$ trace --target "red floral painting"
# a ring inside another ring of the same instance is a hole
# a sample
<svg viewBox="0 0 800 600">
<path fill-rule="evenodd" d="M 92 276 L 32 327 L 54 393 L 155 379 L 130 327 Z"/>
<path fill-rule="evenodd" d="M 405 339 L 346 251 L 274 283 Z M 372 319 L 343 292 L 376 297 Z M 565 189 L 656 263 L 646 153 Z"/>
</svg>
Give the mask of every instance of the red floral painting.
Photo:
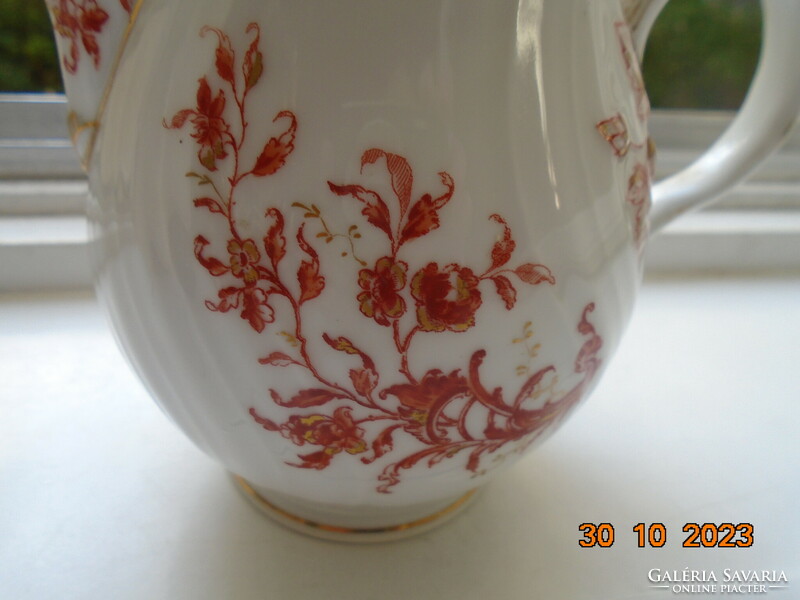
<svg viewBox="0 0 800 600">
<path fill-rule="evenodd" d="M 630 173 L 625 199 L 630 217 L 633 241 L 637 249 L 641 252 L 647 237 L 648 231 L 647 215 L 651 205 L 650 187 L 654 168 L 653 161 L 656 149 L 650 139 L 632 140 L 626 118 L 618 112 L 611 117 L 598 122 L 595 127 L 608 144 L 617 158 L 622 160 L 631 152 L 637 156 Z M 650 107 L 627 23 L 621 21 L 615 24 L 615 32 L 622 61 L 635 103 L 635 118 L 640 124 L 645 125 L 650 111 Z M 637 158 L 642 154 L 646 155 L 644 159 Z"/>
<path fill-rule="evenodd" d="M 649 116 L 650 112 L 650 103 L 645 88 L 638 59 L 635 52 L 632 38 L 629 26 L 626 21 L 620 21 L 615 24 L 615 30 L 620 52 L 631 89 L 634 95 L 637 117 L 641 122 L 645 122 Z"/>
<path fill-rule="evenodd" d="M 69 45 L 69 51 L 63 54 L 63 64 L 66 71 L 71 74 L 76 74 L 78 70 L 82 49 L 91 60 L 95 69 L 99 68 L 101 59 L 101 50 L 98 38 L 109 19 L 109 14 L 100 0 L 57 0 L 49 4 L 56 34 L 66 40 Z M 119 0 L 123 9 L 130 14 L 133 8 L 130 0 Z"/>
<path fill-rule="evenodd" d="M 258 238 L 243 236 L 236 213 L 238 188 L 245 179 L 270 177 L 293 159 L 300 120 L 287 108 L 276 108 L 271 134 L 253 132 L 247 118 L 249 92 L 262 81 L 263 67 L 259 26 L 252 22 L 245 31 L 252 37 L 243 56 L 223 31 L 208 26 L 199 33 L 216 37 L 215 71 L 199 79 L 194 106 L 179 110 L 162 124 L 168 129 L 188 131 L 197 154 L 197 170 L 186 174 L 198 184 L 193 206 L 217 216 L 220 226 L 215 233 L 195 236 L 194 253 L 200 266 L 220 282 L 216 298 L 204 302 L 210 312 L 236 313 L 258 334 L 268 331 L 279 311 L 294 324 L 291 331 L 277 331 L 286 343 L 255 359 L 267 369 L 303 371 L 311 385 L 288 394 L 267 390 L 268 402 L 248 409 L 252 420 L 270 434 L 281 436 L 298 448 L 296 458 L 286 463 L 299 469 L 324 470 L 337 460 L 356 460 L 365 465 L 379 463 L 375 491 L 386 493 L 401 482 L 403 472 L 416 467 L 427 468 L 462 455 L 465 469 L 480 474 L 482 458 L 518 441 L 510 450 L 521 450 L 564 416 L 580 399 L 599 367 L 602 341 L 589 319 L 595 304 L 588 304 L 577 318 L 577 332 L 585 339 L 573 363 L 574 386 L 560 392 L 553 383 L 557 370 L 552 364 L 530 370 L 512 394 L 499 387 L 489 389 L 482 380 L 482 367 L 489 356 L 484 348 L 474 348 L 462 368 L 445 371 L 435 365 L 412 368 L 411 353 L 430 336 L 457 335 L 472 329 L 491 310 L 511 311 L 516 305 L 520 286 L 554 286 L 556 277 L 548 267 L 537 262 L 512 261 L 517 247 L 511 227 L 499 213 L 486 215 L 487 238 L 493 240 L 479 264 L 442 263 L 433 256 L 421 261 L 405 250 L 421 238 L 434 235 L 454 209 L 457 185 L 450 173 L 440 170 L 436 189 L 419 190 L 410 160 L 382 148 L 367 148 L 360 156 L 361 173 L 371 170 L 386 182 L 382 193 L 357 182 L 321 181 L 320 190 L 335 211 L 344 202 L 358 207 L 361 220 L 343 233 L 331 229 L 318 205 L 295 202 L 290 207 L 302 212 L 302 219 L 288 219 L 283 206 L 271 206 L 265 210 L 263 232 Z M 331 277 L 341 277 L 335 261 L 355 260 L 360 267 L 351 285 L 353 306 L 364 319 L 363 331 L 311 330 L 306 324 L 308 311 L 319 311 Z M 326 356 L 320 347 L 350 362 L 338 379 L 323 372 Z M 382 365 L 386 365 L 386 347 L 395 360 L 395 369 L 380 368 L 368 349 L 371 338 L 381 338 Z M 358 247 L 364 229 L 370 229 L 380 241 L 365 249 Z M 261 150 L 253 164 L 243 160 Z M 334 240 L 342 240 L 345 250 L 335 249 Z M 256 145 L 254 152 L 244 152 L 245 145 Z M 356 252 L 376 257 L 367 261 Z M 487 297 L 498 298 L 487 308 Z"/>
</svg>

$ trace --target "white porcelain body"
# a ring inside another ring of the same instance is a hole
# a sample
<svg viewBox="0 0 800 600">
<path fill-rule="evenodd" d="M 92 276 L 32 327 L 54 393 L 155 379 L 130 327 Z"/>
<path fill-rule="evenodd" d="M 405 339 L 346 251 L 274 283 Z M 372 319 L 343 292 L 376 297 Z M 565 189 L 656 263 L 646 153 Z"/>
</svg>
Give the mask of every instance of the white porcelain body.
<svg viewBox="0 0 800 600">
<path fill-rule="evenodd" d="M 124 351 L 161 408 L 195 444 L 287 511 L 347 528 L 392 526 L 438 511 L 552 432 L 592 389 L 618 344 L 633 307 L 647 229 L 651 160 L 646 127 L 648 105 L 623 12 L 617 2 L 584 0 L 421 0 L 391 3 L 360 0 L 182 0 L 169 3 L 83 0 L 84 9 L 103 8 L 113 44 L 97 32 L 100 45 L 79 67 L 89 72 L 96 54 L 94 98 L 76 91 L 83 75 L 66 81 L 77 123 L 100 122 L 78 131 L 78 143 L 88 161 L 92 195 L 90 214 L 98 287 Z M 649 23 L 646 2 L 627 2 L 626 9 Z M 61 55 L 71 53 L 76 31 L 60 38 Z M 122 47 L 118 68 L 112 66 L 114 47 Z"/>
<path fill-rule="evenodd" d="M 467 469 L 472 444 L 429 466 L 430 455 L 397 472 L 400 482 L 381 488 L 381 475 L 388 466 L 430 446 L 402 426 L 392 433 L 391 450 L 366 465 L 384 421 L 361 423 L 363 446 L 329 448 L 329 465 L 301 469 L 299 456 L 324 449 L 320 444 L 301 444 L 286 431 L 265 431 L 254 414 L 283 425 L 294 415 L 311 419 L 349 406 L 355 419 L 382 414 L 338 397 L 323 405 L 288 408 L 276 404 L 272 390 L 286 400 L 303 390 L 325 388 L 306 366 L 258 363 L 273 353 L 298 358 L 296 318 L 287 297 L 270 296 L 274 319 L 259 332 L 236 309 L 223 314 L 208 307 L 222 288 L 241 284 L 232 271 L 214 277 L 194 255 L 197 235 L 209 240 L 205 252 L 229 266 L 230 227 L 225 218 L 192 203 L 204 190 L 188 172 L 204 173 L 229 190 L 233 153 L 204 171 L 188 122 L 180 130 L 164 127 L 179 110 L 195 108 L 198 80 L 205 76 L 214 95 L 226 86 L 214 66 L 216 34 L 198 35 L 205 26 L 216 27 L 230 36 L 239 61 L 253 38 L 244 33 L 250 23 L 259 23 L 265 73 L 246 99 L 249 145 L 242 145 L 240 163 L 254 164 L 267 139 L 286 130 L 277 113 L 291 110 L 298 122 L 293 151 L 282 168 L 268 177 L 251 177 L 238 183 L 233 213 L 239 237 L 256 241 L 263 261 L 268 262 L 262 241 L 272 220 L 264 216 L 271 207 L 283 214 L 288 254 L 278 268 L 296 298 L 300 295 L 295 272 L 308 257 L 295 240 L 305 212 L 291 204 L 317 205 L 330 232 L 345 232 L 355 224 L 362 237 L 325 242 L 321 220 L 305 218 L 305 238 L 318 254 L 326 288 L 300 306 L 307 353 L 328 381 L 352 390 L 353 355 L 334 350 L 322 337 L 346 337 L 376 364 L 375 400 L 395 409 L 402 406 L 397 393 L 378 400 L 378 391 L 413 381 L 401 372 L 401 354 L 392 337 L 395 320 L 402 339 L 420 325 L 419 302 L 412 292 L 412 277 L 428 264 L 469 266 L 476 275 L 490 268 L 492 250 L 505 231 L 496 214 L 507 222 L 516 245 L 506 267 L 545 265 L 555 281 L 531 285 L 510 274 L 517 297 L 511 310 L 488 278 L 477 286 L 481 301 L 472 323 L 433 324 L 415 334 L 408 350 L 408 369 L 418 383 L 435 368 L 464 382 L 476 351 L 486 350 L 479 377 L 488 391 L 500 387 L 508 404 L 537 369 L 554 367 L 524 405 L 532 411 L 580 386 L 584 397 L 598 377 L 576 372 L 576 358 L 589 337 L 577 330 L 588 304 L 595 304 L 587 318 L 603 342 L 595 358 L 604 365 L 611 356 L 630 315 L 641 268 L 635 209 L 626 201 L 633 169 L 647 164 L 646 131 L 623 48 L 623 17 L 616 3 L 458 0 L 382 3 L 347 0 L 312 2 L 193 1 L 143 4 L 111 90 L 90 171 L 98 288 L 129 358 L 164 411 L 204 451 L 263 490 L 337 506 L 401 506 L 445 500 L 482 484 L 505 458 L 551 430 L 549 424 L 482 454 L 478 469 Z M 360 273 L 390 253 L 386 234 L 366 221 L 357 198 L 333 194 L 328 183 L 365 185 L 393 200 L 385 158 L 361 167 L 362 154 L 373 147 L 406 158 L 413 172 L 412 202 L 427 191 L 435 196 L 445 189 L 440 173 L 447 172 L 455 185 L 451 200 L 438 212 L 441 226 L 403 245 L 396 259 L 408 265 L 400 294 L 407 310 L 387 326 L 366 315 L 358 299 Z M 620 157 L 596 125 L 616 115 L 625 121 L 633 146 Z M 487 424 L 486 411 L 468 414 L 468 438 L 479 438 Z M 448 408 L 453 419 L 471 397 L 467 392 Z M 236 114 L 229 89 L 226 106 L 231 124 Z M 319 441 L 307 428 L 297 434 Z"/>
</svg>

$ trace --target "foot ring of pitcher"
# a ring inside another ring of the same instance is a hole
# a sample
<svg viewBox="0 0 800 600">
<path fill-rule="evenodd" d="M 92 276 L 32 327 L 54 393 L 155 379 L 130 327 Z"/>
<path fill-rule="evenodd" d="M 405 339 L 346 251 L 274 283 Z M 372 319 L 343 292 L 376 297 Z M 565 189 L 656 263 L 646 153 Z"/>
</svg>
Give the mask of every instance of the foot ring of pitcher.
<svg viewBox="0 0 800 600">
<path fill-rule="evenodd" d="M 234 474 L 233 479 L 238 488 L 255 507 L 274 520 L 290 529 L 318 538 L 329 540 L 357 543 L 390 541 L 405 538 L 427 531 L 447 522 L 467 508 L 476 497 L 476 489 L 471 490 L 450 502 L 444 501 L 444 506 L 423 516 L 396 524 L 383 526 L 349 527 L 325 523 L 320 520 L 309 518 L 289 511 L 268 499 L 264 493 L 258 491 L 246 479 Z"/>
</svg>

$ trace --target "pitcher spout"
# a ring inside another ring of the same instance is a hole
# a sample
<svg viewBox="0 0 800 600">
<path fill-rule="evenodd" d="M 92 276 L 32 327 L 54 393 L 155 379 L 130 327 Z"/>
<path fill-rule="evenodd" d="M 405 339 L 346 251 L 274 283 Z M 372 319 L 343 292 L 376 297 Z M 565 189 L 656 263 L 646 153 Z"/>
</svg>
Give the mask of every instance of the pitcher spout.
<svg viewBox="0 0 800 600">
<path fill-rule="evenodd" d="M 87 169 L 108 88 L 112 82 L 130 26 L 136 16 L 141 0 L 45 0 L 51 18 L 69 110 L 69 127 L 73 142 L 79 154 L 83 168 Z"/>
</svg>

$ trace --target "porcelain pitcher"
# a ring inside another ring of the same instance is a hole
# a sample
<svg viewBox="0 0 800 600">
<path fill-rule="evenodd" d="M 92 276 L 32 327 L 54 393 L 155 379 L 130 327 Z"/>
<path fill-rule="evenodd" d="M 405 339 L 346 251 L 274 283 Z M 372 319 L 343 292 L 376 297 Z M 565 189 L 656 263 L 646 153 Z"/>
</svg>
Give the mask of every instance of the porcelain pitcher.
<svg viewBox="0 0 800 600">
<path fill-rule="evenodd" d="M 649 105 L 638 66 L 644 39 L 664 0 L 404 0 L 48 0 L 62 60 L 74 139 L 90 179 L 89 212 L 97 287 L 124 352 L 161 408 L 197 446 L 224 465 L 257 504 L 285 523 L 322 535 L 366 539 L 421 530 L 455 513 L 475 489 L 555 430 L 591 391 L 616 348 L 633 307 L 649 231 L 736 182 L 775 146 L 794 121 L 800 96 L 797 49 L 800 6 L 795 0 L 765 0 L 766 39 L 759 72 L 747 101 L 730 131 L 690 170 L 655 186 L 651 205 L 654 148 L 647 131 Z"/>
</svg>

